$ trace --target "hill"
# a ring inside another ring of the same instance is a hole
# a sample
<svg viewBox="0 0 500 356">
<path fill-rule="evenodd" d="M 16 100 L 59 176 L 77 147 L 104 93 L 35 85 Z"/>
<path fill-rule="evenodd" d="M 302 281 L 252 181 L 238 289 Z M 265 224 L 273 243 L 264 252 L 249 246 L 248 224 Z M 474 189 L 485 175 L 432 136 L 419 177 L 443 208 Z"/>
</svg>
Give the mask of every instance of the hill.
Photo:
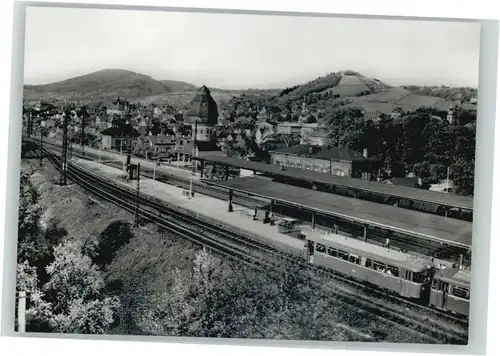
<svg viewBox="0 0 500 356">
<path fill-rule="evenodd" d="M 459 101 L 436 96 L 422 95 L 401 87 L 396 87 L 388 89 L 384 89 L 369 95 L 351 98 L 351 103 L 347 104 L 348 107 L 356 107 L 369 112 L 378 111 L 382 113 L 389 114 L 396 108 L 400 108 L 404 111 L 414 111 L 419 108 L 424 107 L 429 108 L 433 108 L 440 111 L 446 111 L 452 105 L 457 105 Z M 465 102 L 460 104 L 462 108 L 469 110 L 475 110 L 475 105 Z"/>
<path fill-rule="evenodd" d="M 263 107 L 273 108 L 273 112 L 279 112 L 284 119 L 290 114 L 292 118 L 297 118 L 301 111 L 301 107 L 304 102 L 311 112 L 320 111 L 327 112 L 344 108 L 356 108 L 366 112 L 378 112 L 390 115 L 396 108 L 406 111 L 414 111 L 420 108 L 431 108 L 441 111 L 446 111 L 450 106 L 460 104 L 463 109 L 475 110 L 475 105 L 465 102 L 461 103 L 453 98 L 442 95 L 426 95 L 420 90 L 412 91 L 413 87 L 392 87 L 378 79 L 366 76 L 360 73 L 348 70 L 349 71 L 334 72 L 315 79 L 306 83 L 283 89 L 279 94 L 256 97 L 240 95 L 230 100 L 228 107 L 229 112 L 238 115 L 258 111 Z M 455 93 L 455 88 L 447 88 L 448 92 Z"/>
<path fill-rule="evenodd" d="M 126 70 L 116 69 L 106 69 L 91 73 L 44 85 L 25 85 L 24 90 L 24 94 L 25 100 L 37 100 L 41 99 L 56 100 L 89 100 L 96 99 L 100 100 L 109 98 L 120 97 L 128 99 L 135 99 L 174 92 L 183 92 L 197 90 L 194 85 L 182 81 L 162 80 L 158 81 L 147 75 Z"/>
<path fill-rule="evenodd" d="M 163 80 L 159 81 L 168 91 L 177 93 L 180 92 L 196 91 L 198 89 L 195 85 L 181 81 L 166 80 Z"/>
<path fill-rule="evenodd" d="M 440 110 L 445 110 L 457 101 L 449 99 L 474 95 L 477 91 L 461 88 L 435 87 L 392 87 L 375 78 L 370 77 L 347 69 L 346 71 L 333 72 L 305 83 L 282 89 L 257 89 L 235 90 L 210 87 L 211 92 L 221 109 L 227 109 L 231 112 L 248 112 L 250 107 L 260 110 L 261 106 L 274 107 L 273 111 L 293 112 L 300 108 L 304 100 L 310 109 L 325 110 L 344 107 L 353 107 L 368 111 L 377 111 L 390 114 L 396 106 L 406 111 L 414 110 L 420 107 L 433 107 Z M 106 101 L 118 97 L 161 105 L 166 104 L 182 110 L 187 108 L 197 89 L 195 85 L 183 81 L 163 80 L 156 80 L 147 75 L 119 69 L 108 69 L 44 85 L 25 85 L 24 100 L 32 103 L 41 99 L 57 102 L 64 100 L 95 101 Z M 474 109 L 473 104 L 463 103 L 469 109 Z M 237 110 L 240 105 L 243 109 Z"/>
<path fill-rule="evenodd" d="M 31 85 L 25 86 L 25 99 L 29 99 L 35 96 L 47 98 L 76 99 L 86 100 L 84 99 L 115 97 L 119 96 L 126 98 L 138 98 L 163 93 L 170 90 L 160 82 L 146 75 L 125 70 L 115 69 L 107 69 L 49 84 L 35 86 Z"/>
</svg>

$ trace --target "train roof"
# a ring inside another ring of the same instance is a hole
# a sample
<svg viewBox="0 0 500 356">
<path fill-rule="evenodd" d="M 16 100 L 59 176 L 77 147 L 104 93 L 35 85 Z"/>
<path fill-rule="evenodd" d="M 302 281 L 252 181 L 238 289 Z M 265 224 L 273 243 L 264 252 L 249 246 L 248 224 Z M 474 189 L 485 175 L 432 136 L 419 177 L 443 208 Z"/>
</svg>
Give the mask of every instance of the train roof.
<svg viewBox="0 0 500 356">
<path fill-rule="evenodd" d="M 470 272 L 456 268 L 447 268 L 440 270 L 435 274 L 434 278 L 438 279 L 451 284 L 469 288 L 470 286 Z"/>
<path fill-rule="evenodd" d="M 358 253 L 365 257 L 368 257 L 380 262 L 390 264 L 416 272 L 421 272 L 429 269 L 432 265 L 430 261 L 426 259 L 414 256 L 401 252 L 384 247 L 365 242 L 361 240 L 355 239 L 332 233 L 315 232 L 307 236 L 307 239 L 321 243 L 322 242 L 332 247 L 344 248 L 349 252 Z"/>
</svg>

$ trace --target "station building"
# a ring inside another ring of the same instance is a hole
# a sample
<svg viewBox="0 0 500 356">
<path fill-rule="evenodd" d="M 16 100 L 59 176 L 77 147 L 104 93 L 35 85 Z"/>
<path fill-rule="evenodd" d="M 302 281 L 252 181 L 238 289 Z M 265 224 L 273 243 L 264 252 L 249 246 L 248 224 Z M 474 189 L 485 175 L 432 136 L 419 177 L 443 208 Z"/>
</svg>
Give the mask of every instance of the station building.
<svg viewBox="0 0 500 356">
<path fill-rule="evenodd" d="M 367 150 L 362 153 L 341 147 L 323 146 L 307 144 L 302 144 L 275 150 L 270 152 L 271 158 L 271 163 L 280 166 L 298 168 L 311 171 L 325 173 L 333 175 L 350 177 L 355 178 L 360 178 L 364 180 L 376 180 L 382 163 L 378 158 L 369 158 Z"/>
</svg>

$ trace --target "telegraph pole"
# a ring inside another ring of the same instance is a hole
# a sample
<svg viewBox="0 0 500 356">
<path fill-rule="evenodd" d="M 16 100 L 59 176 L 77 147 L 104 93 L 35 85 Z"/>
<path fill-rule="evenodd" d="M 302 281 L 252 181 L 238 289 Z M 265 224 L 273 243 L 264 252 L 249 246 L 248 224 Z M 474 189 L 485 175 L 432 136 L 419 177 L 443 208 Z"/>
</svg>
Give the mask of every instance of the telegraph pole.
<svg viewBox="0 0 500 356">
<path fill-rule="evenodd" d="M 32 131 L 32 112 L 31 110 L 29 111 L 28 120 L 27 130 L 28 132 L 28 137 L 31 137 Z"/>
<path fill-rule="evenodd" d="M 18 332 L 23 333 L 26 331 L 26 300 L 27 298 L 26 291 L 19 291 L 17 294 L 17 301 L 18 305 L 17 312 L 18 321 L 17 330 Z"/>
<path fill-rule="evenodd" d="M 196 160 L 194 160 L 195 156 L 196 156 L 197 144 L 197 120 L 195 120 L 194 135 L 193 146 L 191 162 L 192 166 L 192 175 L 195 175 L 196 168 L 195 164 Z"/>
<path fill-rule="evenodd" d="M 140 185 L 140 163 L 138 163 L 137 166 L 137 181 L 135 209 L 135 226 L 138 226 L 139 222 L 139 205 Z"/>
<path fill-rule="evenodd" d="M 83 106 L 81 112 L 81 140 L 82 156 L 84 156 L 84 150 L 85 132 L 85 124 L 86 112 L 86 108 L 87 107 Z"/>
<path fill-rule="evenodd" d="M 40 125 L 40 152 L 39 157 L 40 161 L 39 162 L 40 167 L 44 166 L 43 165 L 43 129 Z"/>
<path fill-rule="evenodd" d="M 69 110 L 66 110 L 64 114 L 63 129 L 63 139 L 62 146 L 61 165 L 62 163 L 61 169 L 61 173 L 60 184 L 62 185 L 66 185 L 67 181 L 67 164 L 68 142 L 68 128 Z"/>
</svg>

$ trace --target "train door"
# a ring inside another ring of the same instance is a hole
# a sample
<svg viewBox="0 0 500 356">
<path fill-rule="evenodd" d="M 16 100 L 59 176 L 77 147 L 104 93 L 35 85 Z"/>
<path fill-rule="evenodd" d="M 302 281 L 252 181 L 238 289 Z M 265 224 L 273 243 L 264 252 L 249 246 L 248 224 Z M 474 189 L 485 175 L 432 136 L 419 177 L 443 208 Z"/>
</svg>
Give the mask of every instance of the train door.
<svg viewBox="0 0 500 356">
<path fill-rule="evenodd" d="M 412 280 L 412 271 L 401 269 L 400 268 L 401 288 L 400 293 L 403 297 L 407 297 L 411 295 L 411 288 L 410 290 L 411 285 L 410 283 Z"/>
<path fill-rule="evenodd" d="M 436 298 L 436 306 L 439 308 L 446 309 L 447 299 L 448 297 L 449 283 L 441 281 L 438 281 L 438 286 L 437 284 L 438 292 Z"/>
<path fill-rule="evenodd" d="M 307 243 L 307 258 L 309 262 L 310 263 L 312 264 L 313 263 L 314 249 L 314 241 L 308 240 Z"/>
</svg>

